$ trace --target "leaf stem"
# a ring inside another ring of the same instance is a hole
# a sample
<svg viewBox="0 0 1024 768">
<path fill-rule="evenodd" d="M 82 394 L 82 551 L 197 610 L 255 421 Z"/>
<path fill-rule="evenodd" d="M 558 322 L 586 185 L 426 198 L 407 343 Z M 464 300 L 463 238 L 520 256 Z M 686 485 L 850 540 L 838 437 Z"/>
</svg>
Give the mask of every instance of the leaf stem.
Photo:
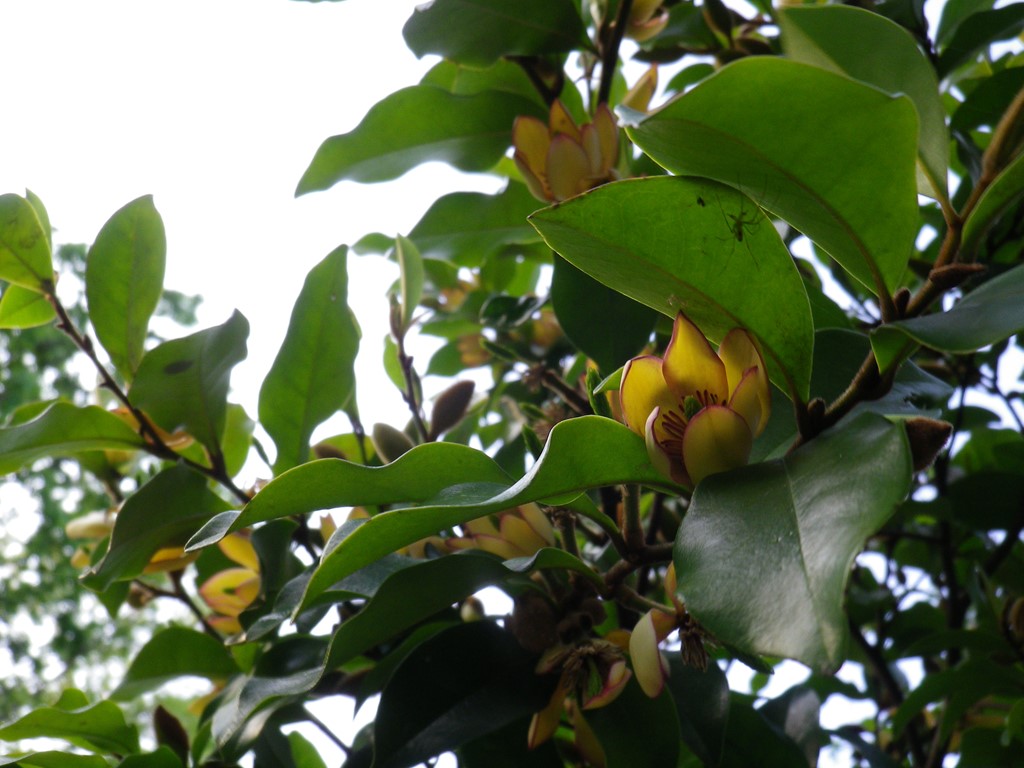
<svg viewBox="0 0 1024 768">
<path fill-rule="evenodd" d="M 597 104 L 608 103 L 618 60 L 619 50 L 629 18 L 632 6 L 634 0 L 621 0 L 615 20 L 611 25 L 603 24 L 599 34 L 599 43 L 601 59 L 601 75 L 598 92 Z"/>
<path fill-rule="evenodd" d="M 226 471 L 222 455 L 218 452 L 210 454 L 213 466 L 209 467 L 180 455 L 166 444 L 147 415 L 132 404 L 126 393 L 99 359 L 91 338 L 77 328 L 66 309 L 55 293 L 45 294 L 58 316 L 57 328 L 68 336 L 72 341 L 91 361 L 101 379 L 100 386 L 110 391 L 114 396 L 132 415 L 138 423 L 137 431 L 145 440 L 145 450 L 158 458 L 182 463 L 214 480 L 223 486 L 243 504 L 252 499 L 251 495 L 237 487 Z"/>
</svg>

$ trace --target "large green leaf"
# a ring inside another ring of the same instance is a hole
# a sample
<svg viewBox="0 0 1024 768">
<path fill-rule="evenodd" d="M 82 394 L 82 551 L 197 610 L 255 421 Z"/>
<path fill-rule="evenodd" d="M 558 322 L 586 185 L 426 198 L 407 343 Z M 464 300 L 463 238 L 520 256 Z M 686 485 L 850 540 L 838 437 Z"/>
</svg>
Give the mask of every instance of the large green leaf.
<svg viewBox="0 0 1024 768">
<path fill-rule="evenodd" d="M 220 454 L 219 442 L 225 426 L 227 407 L 226 401 L 231 368 L 246 357 L 246 341 L 249 330 L 249 323 L 237 310 L 225 324 L 201 331 L 186 337 L 165 342 L 146 353 L 138 369 L 129 394 L 133 404 L 148 414 L 159 426 L 168 431 L 183 428 L 216 455 Z"/>
<path fill-rule="evenodd" d="M 661 768 L 665 766 L 675 766 L 680 744 L 680 727 L 672 696 L 663 693 L 654 700 L 646 696 L 635 680 L 631 680 L 621 694 L 610 705 L 586 712 L 586 719 L 593 729 L 604 750 L 608 768 Z"/>
<path fill-rule="evenodd" d="M 1021 153 L 1002 171 L 986 189 L 964 222 L 961 244 L 961 253 L 971 259 L 976 255 L 975 251 L 991 225 L 1024 195 L 1024 153 Z"/>
<path fill-rule="evenodd" d="M 213 680 L 223 680 L 240 671 L 237 665 L 223 643 L 211 636 L 185 627 L 171 626 L 154 635 L 143 647 L 132 661 L 120 684 L 111 695 L 111 699 L 126 701 L 137 698 L 141 694 L 156 688 L 171 680 L 186 676 L 198 676 Z"/>
<path fill-rule="evenodd" d="M 606 285 L 669 316 L 682 311 L 716 341 L 734 327 L 744 327 L 756 334 L 764 348 L 771 377 L 787 391 L 805 399 L 810 378 L 813 331 L 811 312 L 800 275 L 773 225 L 748 197 L 714 181 L 665 177 L 611 183 L 557 206 L 538 211 L 530 219 L 551 246 L 568 261 Z"/>
<path fill-rule="evenodd" d="M 51 751 L 35 752 L 15 757 L 0 757 L 0 766 L 10 766 L 20 768 L 109 768 L 109 762 L 97 755 L 84 755 L 52 750 Z"/>
<path fill-rule="evenodd" d="M 909 258 L 918 227 L 915 172 L 918 124 L 913 102 L 905 97 L 893 97 L 873 87 L 809 65 L 771 57 L 750 57 L 733 63 L 627 130 L 631 138 L 652 158 L 671 172 L 712 178 L 742 190 L 764 208 L 785 219 L 834 257 L 846 270 L 876 294 L 890 292 L 899 282 Z"/>
<path fill-rule="evenodd" d="M 14 194 L 0 195 L 0 279 L 40 293 L 53 292 L 54 281 L 48 232 L 41 223 L 35 207 L 26 199 Z"/>
<path fill-rule="evenodd" d="M 9 284 L 3 289 L 3 294 L 0 298 L 0 329 L 25 328 L 31 328 L 50 323 L 58 316 L 53 306 L 45 295 L 16 284 Z"/>
<path fill-rule="evenodd" d="M 563 258 L 555 256 L 551 288 L 551 303 L 559 324 L 567 336 L 579 350 L 596 362 L 603 373 L 607 374 L 622 366 L 628 359 L 641 353 L 653 331 L 658 315 L 649 308 L 596 280 Z"/>
<path fill-rule="evenodd" d="M 948 311 L 882 325 L 872 331 L 871 342 L 880 369 L 884 371 L 901 358 L 904 353 L 918 344 L 953 353 L 967 353 L 1002 340 L 1024 329 L 1024 265 L 1020 265 L 990 280 L 969 294 Z"/>
<path fill-rule="evenodd" d="M 710 663 L 704 671 L 683 663 L 680 657 L 674 654 L 670 659 L 670 675 L 666 686 L 674 702 L 679 721 L 680 735 L 689 748 L 707 765 L 717 766 L 722 755 L 729 712 L 729 686 L 725 675 L 716 663 Z"/>
<path fill-rule="evenodd" d="M 348 179 L 360 182 L 373 182 L 394 179 L 422 162 L 444 161 L 464 171 L 484 171 L 498 161 L 510 145 L 512 125 L 516 116 L 523 114 L 545 115 L 536 103 L 513 94 L 491 91 L 468 96 L 457 96 L 439 88 L 421 85 L 406 88 L 391 94 L 372 108 L 353 132 L 329 138 L 322 144 L 298 185 L 297 194 L 326 189 L 341 180 Z"/>
<path fill-rule="evenodd" d="M 97 591 L 103 591 L 116 581 L 133 578 L 141 574 L 153 555 L 161 548 L 182 546 L 193 533 L 213 515 L 226 509 L 228 505 L 208 488 L 206 478 L 183 465 L 176 465 L 159 473 L 125 501 L 117 515 L 108 550 L 103 559 L 82 580 L 86 586 Z"/>
<path fill-rule="evenodd" d="M 920 126 L 918 141 L 918 193 L 941 198 L 946 196 L 949 137 L 935 72 L 912 36 L 903 27 L 876 13 L 849 6 L 787 7 L 779 15 L 784 50 L 789 58 L 843 74 L 892 94 L 905 94 L 911 98 L 917 110 Z"/>
<path fill-rule="evenodd" d="M 89 251 L 86 270 L 86 295 L 89 307 L 89 316 L 99 340 L 108 353 L 115 367 L 127 380 L 132 378 L 142 358 L 150 318 L 162 293 L 166 251 L 166 239 L 162 220 L 153 203 L 152 196 L 147 195 L 129 203 L 118 211 L 106 222 Z"/>
<path fill-rule="evenodd" d="M 409 234 L 425 258 L 444 259 L 468 266 L 476 266 L 486 257 L 497 252 L 505 246 L 539 242 L 540 238 L 527 221 L 527 217 L 541 206 L 522 184 L 510 183 L 504 191 L 496 195 L 466 192 L 460 192 L 442 196 L 433 203 Z"/>
<path fill-rule="evenodd" d="M 109 701 L 104 701 L 91 705 L 80 691 L 71 689 L 65 691 L 54 706 L 35 709 L 22 717 L 0 728 L 0 740 L 11 741 L 36 738 L 64 739 L 75 745 L 93 752 L 122 755 L 137 752 L 139 748 L 138 734 L 135 728 L 127 724 L 123 714 L 117 705 Z"/>
<path fill-rule="evenodd" d="M 678 490 L 652 466 L 642 439 L 623 425 L 609 419 L 592 416 L 561 421 L 551 432 L 544 450 L 531 470 L 511 487 L 488 482 L 473 481 L 446 488 L 428 506 L 394 509 L 378 514 L 340 541 L 333 538 L 307 588 L 304 606 L 342 578 L 385 555 L 424 537 L 484 515 L 510 508 L 526 502 L 548 499 L 566 501 L 584 489 L 629 482 Z M 335 492 L 335 506 L 352 504 L 359 490 L 338 488 Z"/>
<path fill-rule="evenodd" d="M 260 390 L 259 407 L 260 422 L 274 441 L 278 451 L 273 467 L 276 475 L 309 459 L 309 441 L 315 427 L 350 403 L 354 397 L 356 384 L 353 367 L 359 344 L 360 329 L 347 301 L 348 280 L 346 260 L 347 248 L 341 245 L 309 272 L 293 310 L 284 342 Z"/>
<path fill-rule="evenodd" d="M 525 652 L 511 634 L 488 620 L 458 625 L 434 635 L 413 651 L 402 663 L 384 689 L 374 723 L 374 768 L 406 768 L 492 731 L 543 708 L 550 696 L 554 680 L 536 675 L 534 668 L 537 660 Z"/>
<path fill-rule="evenodd" d="M 334 635 L 329 654 L 328 668 L 335 668 L 406 630 L 486 586 L 498 584 L 522 573 L 521 568 L 568 568 L 594 579 L 596 574 L 575 557 L 561 550 L 545 549 L 536 557 L 502 562 L 493 556 L 472 550 L 426 561 L 399 570 L 386 579 L 363 610 L 343 623 Z"/>
<path fill-rule="evenodd" d="M 146 445 L 140 436 L 120 418 L 98 406 L 79 407 L 65 402 L 56 402 L 31 421 L 0 429 L 0 476 L 13 472 L 39 458 L 99 449 L 136 450 Z"/>
<path fill-rule="evenodd" d="M 710 477 L 698 485 L 677 537 L 674 555 L 679 590 L 691 612 L 722 641 L 752 653 L 795 658 L 816 669 L 833 671 L 845 660 L 847 625 L 842 603 L 849 569 L 867 537 L 884 523 L 910 490 L 911 459 L 903 427 L 874 414 L 865 414 L 822 435 L 784 459 L 747 467 Z"/>
<path fill-rule="evenodd" d="M 578 5 L 570 0 L 518 0 L 513 5 L 504 0 L 436 0 L 417 8 L 403 28 L 403 35 L 410 49 L 419 57 L 429 54 L 436 54 L 460 63 L 482 67 L 492 64 L 504 56 L 528 56 L 572 51 L 580 47 L 588 47 L 588 41 Z"/>
<path fill-rule="evenodd" d="M 513 481 L 488 455 L 466 446 L 450 443 L 432 443 L 415 447 L 393 462 L 382 467 L 369 467 L 336 459 L 323 459 L 299 466 L 279 476 L 261 490 L 241 512 L 227 512 L 210 521 L 189 543 L 189 549 L 210 546 L 230 532 L 262 522 L 342 506 L 371 506 L 400 503 L 422 503 L 439 495 L 444 489 L 474 482 L 506 487 Z"/>
</svg>

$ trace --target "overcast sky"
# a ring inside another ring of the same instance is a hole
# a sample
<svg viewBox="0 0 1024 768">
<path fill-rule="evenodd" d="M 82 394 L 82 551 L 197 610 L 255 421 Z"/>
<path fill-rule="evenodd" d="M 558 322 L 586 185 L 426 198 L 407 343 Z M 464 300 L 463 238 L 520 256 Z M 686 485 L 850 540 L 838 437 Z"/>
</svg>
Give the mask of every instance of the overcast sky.
<svg viewBox="0 0 1024 768">
<path fill-rule="evenodd" d="M 5 32 L 0 64 L 5 74 L 0 129 L 0 193 L 34 191 L 46 203 L 58 242 L 91 242 L 110 214 L 140 195 L 152 194 L 168 231 L 167 287 L 204 296 L 201 326 L 222 323 L 236 307 L 252 322 L 249 360 L 235 369 L 234 395 L 254 416 L 258 388 L 283 338 L 290 310 L 307 271 L 335 247 L 372 231 L 407 232 L 438 195 L 462 189 L 497 189 L 495 179 L 458 174 L 442 166 L 421 167 L 394 183 L 366 186 L 345 182 L 330 190 L 294 199 L 294 187 L 320 144 L 327 136 L 351 130 L 374 103 L 398 88 L 415 83 L 433 61 L 416 59 L 404 46 L 400 29 L 416 4 L 408 0 L 354 0 L 312 3 L 292 0 L 2 0 L 0 26 Z M 408 417 L 397 393 L 380 373 L 380 341 L 386 330 L 385 289 L 398 273 L 379 259 L 350 257 L 351 296 L 364 331 L 359 400 L 365 421 L 388 420 L 400 427 Z"/>
</svg>

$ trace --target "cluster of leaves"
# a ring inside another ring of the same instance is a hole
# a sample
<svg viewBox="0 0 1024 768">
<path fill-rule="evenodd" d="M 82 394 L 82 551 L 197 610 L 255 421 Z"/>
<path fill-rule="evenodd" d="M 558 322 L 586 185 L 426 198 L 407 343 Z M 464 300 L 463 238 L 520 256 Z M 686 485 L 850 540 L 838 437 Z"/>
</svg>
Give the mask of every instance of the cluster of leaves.
<svg viewBox="0 0 1024 768">
<path fill-rule="evenodd" d="M 184 603 L 198 623 L 155 632 L 107 700 L 91 703 L 77 690 L 0 728 L 0 739 L 60 737 L 79 749 L 8 757 L 19 765 L 231 765 L 252 751 L 257 765 L 322 766 L 314 748 L 288 726 L 317 719 L 306 706 L 317 697 L 381 698 L 375 721 L 343 746 L 347 765 L 410 766 L 454 750 L 460 765 L 814 765 L 822 745 L 842 742 L 863 765 L 940 765 L 953 753 L 966 765 L 1018 765 L 1024 742 L 1024 443 L 1015 334 L 1023 329 L 1024 101 L 1019 55 L 992 49 L 1024 29 L 1024 6 L 950 1 L 932 33 L 916 0 L 886 2 L 871 10 L 836 5 L 780 7 L 758 0 L 750 17 L 720 2 L 438 0 L 414 12 L 403 32 L 412 51 L 442 57 L 421 82 L 383 98 L 352 132 L 325 141 L 298 185 L 303 194 L 341 181 L 385 182 L 428 160 L 508 178 L 502 193 L 442 196 L 406 236 L 366 235 L 352 251 L 387 254 L 398 265 L 384 365 L 409 405 L 409 423 L 362 429 L 353 364 L 360 334 L 347 300 L 349 248 L 338 247 L 310 272 L 259 398 L 258 421 L 275 446 L 273 461 L 253 438 L 254 421 L 228 398 L 231 367 L 245 357 L 249 324 L 238 312 L 222 325 L 154 345 L 146 337 L 161 291 L 164 255 L 161 219 L 146 197 L 114 214 L 89 251 L 84 281 L 94 342 L 56 295 L 47 214 L 36 197 L 0 196 L 0 313 L 24 327 L 54 323 L 94 364 L 111 407 L 61 401 L 20 406 L 0 431 L 0 470 L 7 472 L 59 455 L 106 484 L 116 504 L 82 581 L 111 609 L 159 597 Z M 772 386 L 772 417 L 744 465 L 683 488 L 656 468 L 644 437 L 616 419 L 621 366 L 637 354 L 662 352 L 678 312 L 716 343 L 738 326 L 757 339 Z M 118 705 L 189 674 L 217 685 L 197 717 L 155 708 L 156 751 L 145 751 Z M 832 694 L 872 703 L 874 716 L 824 731 L 818 712 Z M 771 700 L 756 692 L 782 658 L 805 663 L 808 679 Z M 651 109 L 655 71 L 628 83 L 624 36 L 642 40 L 634 57 L 674 73 Z M 505 590 L 515 605 L 509 617 L 489 616 L 473 595 L 486 586 Z M 248 489 L 235 482 L 251 454 L 263 458 L 273 479 Z M 755 692 L 730 691 L 724 670 L 737 662 L 757 669 Z M 444 340 L 423 371 L 409 354 L 414 333 Z M 310 446 L 315 428 L 342 411 L 353 429 Z M 460 378 L 427 404 L 420 376 Z M 861 687 L 831 677 L 844 663 L 864 669 Z M 475 396 L 469 369 L 490 372 L 486 394 Z M 603 104 L 613 108 L 622 131 L 613 139 Z M 909 680 L 903 662 L 916 660 L 924 675 Z"/>
</svg>

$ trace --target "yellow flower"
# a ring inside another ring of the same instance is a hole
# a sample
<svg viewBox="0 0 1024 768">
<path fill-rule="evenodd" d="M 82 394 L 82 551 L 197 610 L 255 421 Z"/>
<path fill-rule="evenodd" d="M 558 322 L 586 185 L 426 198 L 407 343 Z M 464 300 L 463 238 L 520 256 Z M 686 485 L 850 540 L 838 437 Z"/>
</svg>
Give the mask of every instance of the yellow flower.
<svg viewBox="0 0 1024 768">
<path fill-rule="evenodd" d="M 734 329 L 727 334 L 716 353 L 702 333 L 690 320 L 681 313 L 676 316 L 671 339 L 664 357 L 642 356 L 629 361 L 623 370 L 620 397 L 625 422 L 632 430 L 645 437 L 652 462 L 669 477 L 692 488 L 706 476 L 746 465 L 754 439 L 763 431 L 770 413 L 770 391 L 764 361 L 755 341 L 744 329 Z"/>
<path fill-rule="evenodd" d="M 531 502 L 496 514 L 497 522 L 486 516 L 471 521 L 462 525 L 465 536 L 446 540 L 447 547 L 456 550 L 477 548 L 507 559 L 532 556 L 541 548 L 555 546 L 554 530 L 546 516 L 535 503 Z"/>
<path fill-rule="evenodd" d="M 237 617 L 253 603 L 259 594 L 261 584 L 258 556 L 248 536 L 241 533 L 232 533 L 217 544 L 223 553 L 240 567 L 225 569 L 208 578 L 199 589 L 200 596 L 215 613 L 206 620 L 209 624 L 225 634 L 237 634 L 243 630 Z"/>
<path fill-rule="evenodd" d="M 606 104 L 599 104 L 592 123 L 578 126 L 560 101 L 552 103 L 548 125 L 531 116 L 521 116 L 516 119 L 513 129 L 514 160 L 532 194 L 544 202 L 555 202 L 565 200 L 617 177 L 614 167 L 618 161 L 619 149 L 618 127 Z"/>
<path fill-rule="evenodd" d="M 631 7 L 625 34 L 628 37 L 638 42 L 644 42 L 659 34 L 667 25 L 669 18 L 668 9 L 662 6 L 662 0 L 635 0 Z"/>
</svg>

